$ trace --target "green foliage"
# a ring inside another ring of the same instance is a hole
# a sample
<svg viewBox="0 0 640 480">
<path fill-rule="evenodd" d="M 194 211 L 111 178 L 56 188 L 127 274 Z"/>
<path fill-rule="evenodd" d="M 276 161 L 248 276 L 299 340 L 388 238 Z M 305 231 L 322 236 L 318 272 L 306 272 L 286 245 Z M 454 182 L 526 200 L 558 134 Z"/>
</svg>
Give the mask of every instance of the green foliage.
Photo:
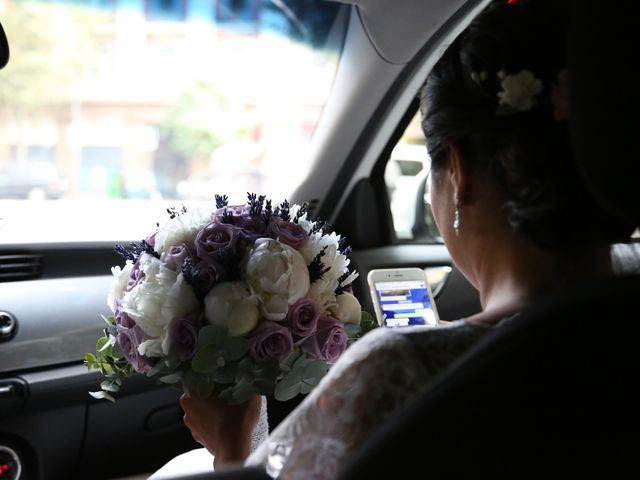
<svg viewBox="0 0 640 480">
<path fill-rule="evenodd" d="M 159 359 L 147 375 L 162 383 L 180 388 L 185 392 L 194 393 L 201 397 L 215 396 L 232 404 L 245 402 L 255 395 L 273 395 L 277 400 L 286 401 L 300 394 L 307 394 L 316 386 L 332 366 L 324 362 L 308 358 L 300 348 L 303 339 L 295 345 L 293 353 L 281 364 L 274 358 L 256 359 L 250 354 L 248 341 L 245 337 L 229 335 L 224 328 L 208 325 L 199 330 L 196 355 L 189 361 L 182 361 L 169 355 Z M 126 361 L 116 341 L 117 334 L 114 317 L 107 317 L 103 336 L 98 339 L 95 353 L 87 353 L 84 360 L 90 371 L 100 371 L 106 378 L 100 385 L 101 391 L 89 393 L 95 398 L 115 401 L 114 396 L 120 389 L 124 380 L 134 373 L 132 366 Z M 345 328 L 350 344 L 378 325 L 368 312 L 362 312 L 360 325 L 346 324 Z"/>
<path fill-rule="evenodd" d="M 101 391 L 93 392 L 89 392 L 91 396 L 97 399 L 105 399 L 114 402 L 115 400 L 111 393 L 117 393 L 122 385 L 122 381 L 126 378 L 130 377 L 134 372 L 133 368 L 123 357 L 116 343 L 115 322 L 114 318 L 112 316 L 104 318 L 107 325 L 104 330 L 104 335 L 98 339 L 96 346 L 96 354 L 86 353 L 84 358 L 84 362 L 89 371 L 99 371 L 107 378 L 100 385 Z"/>
<path fill-rule="evenodd" d="M 274 393 L 274 397 L 278 400 L 285 401 L 290 399 L 301 393 L 305 394 L 310 392 L 312 388 L 316 386 L 324 375 L 328 372 L 330 366 L 324 362 L 310 359 L 300 352 L 294 352 L 290 358 L 293 357 L 293 362 L 291 368 L 277 384 Z"/>
<path fill-rule="evenodd" d="M 361 313 L 361 319 L 360 323 L 361 331 L 361 336 L 374 329 L 380 326 L 379 325 L 375 318 L 368 312 L 363 310 Z"/>
</svg>

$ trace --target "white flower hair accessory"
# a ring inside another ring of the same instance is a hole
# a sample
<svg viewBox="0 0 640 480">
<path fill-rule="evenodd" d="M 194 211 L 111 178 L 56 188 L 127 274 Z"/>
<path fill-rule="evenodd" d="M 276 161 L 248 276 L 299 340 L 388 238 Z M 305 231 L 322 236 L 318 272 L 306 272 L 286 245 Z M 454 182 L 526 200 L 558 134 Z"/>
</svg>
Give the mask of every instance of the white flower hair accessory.
<svg viewBox="0 0 640 480">
<path fill-rule="evenodd" d="M 525 69 L 515 74 L 508 74 L 502 70 L 497 73 L 498 77 L 501 81 L 502 90 L 498 92 L 498 108 L 496 112 L 499 115 L 509 114 L 518 111 L 522 112 L 529 111 L 537 102 L 536 98 L 544 89 L 543 83 L 530 71 Z"/>
<path fill-rule="evenodd" d="M 500 81 L 500 90 L 497 94 L 498 104 L 495 113 L 500 116 L 529 111 L 542 100 L 550 103 L 554 119 L 559 122 L 568 120 L 570 113 L 568 78 L 568 73 L 566 68 L 559 72 L 557 83 L 553 84 L 549 95 L 543 99 L 539 97 L 545 89 L 545 84 L 539 79 L 530 70 L 524 69 L 514 74 L 508 74 L 503 70 L 498 71 L 496 75 Z M 488 80 L 489 74 L 485 71 L 471 72 L 471 79 L 479 85 Z"/>
</svg>

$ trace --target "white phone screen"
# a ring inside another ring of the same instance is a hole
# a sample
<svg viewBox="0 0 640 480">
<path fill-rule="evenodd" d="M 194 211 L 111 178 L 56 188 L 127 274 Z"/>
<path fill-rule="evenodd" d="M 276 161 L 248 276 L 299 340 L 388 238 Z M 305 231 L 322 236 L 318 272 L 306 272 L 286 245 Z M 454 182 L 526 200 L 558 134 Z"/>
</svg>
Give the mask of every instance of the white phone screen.
<svg viewBox="0 0 640 480">
<path fill-rule="evenodd" d="M 398 280 L 396 281 L 381 281 L 375 283 L 375 289 L 382 315 L 383 325 L 389 327 L 393 327 L 417 325 L 436 325 L 437 319 L 425 280 Z"/>
</svg>

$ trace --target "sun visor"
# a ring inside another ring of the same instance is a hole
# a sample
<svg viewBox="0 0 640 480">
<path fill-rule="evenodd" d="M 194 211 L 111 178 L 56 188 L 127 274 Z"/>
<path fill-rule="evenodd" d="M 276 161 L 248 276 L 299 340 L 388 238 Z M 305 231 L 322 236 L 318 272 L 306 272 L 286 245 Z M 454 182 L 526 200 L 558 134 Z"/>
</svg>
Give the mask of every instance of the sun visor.
<svg viewBox="0 0 640 480">
<path fill-rule="evenodd" d="M 358 14 L 370 40 L 379 54 L 385 61 L 395 64 L 404 64 L 410 61 L 424 45 L 429 38 L 458 10 L 466 3 L 480 3 L 461 0 L 348 0 L 341 2 L 357 6 Z"/>
</svg>

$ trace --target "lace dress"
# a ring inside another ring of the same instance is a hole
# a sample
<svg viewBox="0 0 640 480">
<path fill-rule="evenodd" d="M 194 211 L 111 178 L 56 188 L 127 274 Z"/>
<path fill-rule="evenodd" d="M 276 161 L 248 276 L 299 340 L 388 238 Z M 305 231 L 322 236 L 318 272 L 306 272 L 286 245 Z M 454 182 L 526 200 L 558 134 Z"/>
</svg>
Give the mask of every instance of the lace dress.
<svg viewBox="0 0 640 480">
<path fill-rule="evenodd" d="M 285 479 L 335 479 L 353 450 L 365 440 L 375 427 L 379 425 L 419 394 L 436 374 L 441 371 L 491 328 L 459 320 L 443 326 L 405 329 L 376 329 L 351 346 L 315 389 L 304 400 L 247 459 L 245 465 L 264 465 L 269 476 Z M 266 423 L 266 418 L 262 418 L 260 424 Z"/>
</svg>

